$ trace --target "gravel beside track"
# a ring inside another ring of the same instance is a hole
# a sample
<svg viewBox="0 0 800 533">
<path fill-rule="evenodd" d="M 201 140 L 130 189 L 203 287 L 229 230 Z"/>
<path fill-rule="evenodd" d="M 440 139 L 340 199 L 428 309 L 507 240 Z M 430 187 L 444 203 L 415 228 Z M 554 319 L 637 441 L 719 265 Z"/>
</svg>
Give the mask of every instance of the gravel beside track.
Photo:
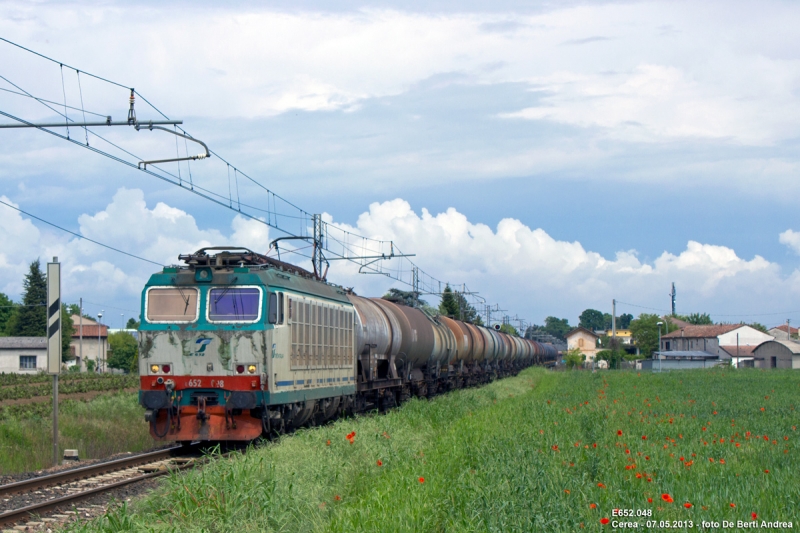
<svg viewBox="0 0 800 533">
<path fill-rule="evenodd" d="M 105 506 L 92 501 L 108 502 L 110 495 L 117 499 L 128 499 L 132 492 L 138 494 L 142 489 L 134 489 L 133 484 L 148 486 L 143 489 L 148 491 L 153 479 L 174 470 L 190 468 L 202 459 L 202 450 L 196 446 L 180 446 L 60 471 L 0 486 L 0 527 L 10 530 L 47 530 L 56 523 L 79 517 L 90 517 L 105 512 Z"/>
</svg>

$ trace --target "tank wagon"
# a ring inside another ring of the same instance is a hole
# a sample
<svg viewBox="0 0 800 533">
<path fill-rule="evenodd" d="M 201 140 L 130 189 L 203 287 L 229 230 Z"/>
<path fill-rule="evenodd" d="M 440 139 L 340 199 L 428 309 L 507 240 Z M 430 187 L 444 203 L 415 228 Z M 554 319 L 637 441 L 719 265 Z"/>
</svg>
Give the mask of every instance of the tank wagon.
<svg viewBox="0 0 800 533">
<path fill-rule="evenodd" d="M 365 298 L 339 286 L 324 282 L 308 271 L 242 248 L 212 247 L 179 257 L 186 265 L 166 268 L 152 276 L 143 290 L 139 340 L 140 402 L 144 407 L 152 436 L 163 441 L 212 441 L 247 440 L 311 423 L 321 423 L 340 414 L 393 407 L 412 396 L 429 397 L 439 392 L 482 383 L 513 374 L 530 365 L 551 362 L 557 355 L 552 345 L 527 340 L 443 316 L 433 316 L 415 308 L 379 298 Z"/>
</svg>

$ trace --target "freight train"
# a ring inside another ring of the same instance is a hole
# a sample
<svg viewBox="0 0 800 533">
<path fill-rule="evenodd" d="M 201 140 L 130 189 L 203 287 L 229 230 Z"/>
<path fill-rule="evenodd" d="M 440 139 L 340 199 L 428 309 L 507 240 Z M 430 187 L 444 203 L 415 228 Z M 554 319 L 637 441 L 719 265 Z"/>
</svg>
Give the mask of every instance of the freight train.
<svg viewBox="0 0 800 533">
<path fill-rule="evenodd" d="M 517 372 L 524 367 L 553 361 L 558 353 L 551 345 L 535 342 L 444 316 L 433 316 L 419 309 L 380 298 L 363 298 L 346 289 L 326 282 L 302 268 L 242 248 L 212 247 L 178 257 L 186 265 L 168 267 L 151 276 L 143 291 L 139 337 L 140 401 L 154 439 L 173 441 L 246 441 L 310 424 L 318 424 L 342 414 L 390 408 L 413 396 L 428 397 L 440 392 L 487 382 Z"/>
</svg>

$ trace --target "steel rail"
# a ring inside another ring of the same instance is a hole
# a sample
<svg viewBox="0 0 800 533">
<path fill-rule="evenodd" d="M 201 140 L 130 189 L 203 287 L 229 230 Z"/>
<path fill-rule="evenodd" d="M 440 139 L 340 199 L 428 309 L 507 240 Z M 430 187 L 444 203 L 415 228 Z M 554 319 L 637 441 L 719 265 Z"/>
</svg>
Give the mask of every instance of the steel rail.
<svg viewBox="0 0 800 533">
<path fill-rule="evenodd" d="M 37 477 L 0 486 L 0 496 L 32 491 L 54 485 L 79 480 L 144 464 L 173 457 L 174 452 L 187 450 L 185 446 L 175 446 L 166 449 L 114 460 L 78 468 L 61 471 L 53 474 Z"/>
<path fill-rule="evenodd" d="M 0 514 L 0 526 L 20 521 L 45 512 L 53 510 L 61 506 L 83 500 L 100 493 L 106 492 L 129 484 L 164 475 L 170 472 L 186 469 L 193 467 L 195 463 L 187 463 L 162 470 L 143 474 L 112 483 L 88 489 L 84 491 L 37 503 L 22 508 L 9 511 Z"/>
</svg>

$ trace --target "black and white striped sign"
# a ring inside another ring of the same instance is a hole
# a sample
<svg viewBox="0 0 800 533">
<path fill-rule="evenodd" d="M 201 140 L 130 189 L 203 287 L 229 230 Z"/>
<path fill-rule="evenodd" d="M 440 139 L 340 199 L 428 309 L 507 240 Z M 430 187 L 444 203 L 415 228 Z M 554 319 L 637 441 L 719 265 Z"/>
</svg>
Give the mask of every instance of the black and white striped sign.
<svg viewBox="0 0 800 533">
<path fill-rule="evenodd" d="M 60 281 L 60 264 L 54 256 L 54 261 L 47 264 L 47 335 L 48 373 L 53 374 L 60 374 L 62 351 L 61 322 Z"/>
</svg>

